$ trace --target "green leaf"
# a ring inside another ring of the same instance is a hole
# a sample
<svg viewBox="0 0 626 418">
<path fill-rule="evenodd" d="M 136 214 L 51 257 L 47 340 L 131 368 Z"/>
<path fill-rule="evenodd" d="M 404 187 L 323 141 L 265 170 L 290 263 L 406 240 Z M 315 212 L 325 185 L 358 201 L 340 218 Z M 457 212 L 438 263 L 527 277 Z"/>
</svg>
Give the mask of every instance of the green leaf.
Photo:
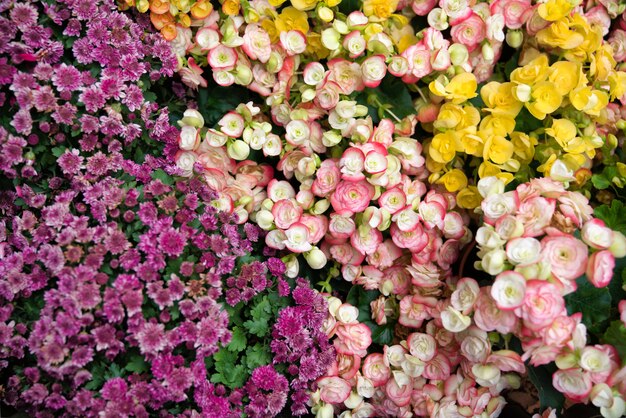
<svg viewBox="0 0 626 418">
<path fill-rule="evenodd" d="M 606 321 L 609 319 L 611 307 L 611 296 L 608 288 L 597 288 L 590 283 L 584 274 L 576 280 L 578 288 L 575 292 L 565 296 L 566 307 L 569 315 L 580 311 L 582 314 L 582 321 L 590 332 L 594 334 L 601 333 Z"/>
<path fill-rule="evenodd" d="M 157 169 L 159 170 L 155 170 L 152 174 L 152 178 L 156 180 L 160 180 L 163 183 L 167 185 L 173 185 L 174 183 L 174 178 L 161 169 Z"/>
<path fill-rule="evenodd" d="M 338 8 L 340 12 L 346 15 L 350 14 L 351 12 L 356 11 L 360 9 L 360 4 L 361 4 L 359 0 L 342 0 L 340 4 L 339 2 Z"/>
<path fill-rule="evenodd" d="M 371 302 L 375 300 L 380 294 L 377 290 L 370 290 L 368 291 L 364 290 L 362 286 L 353 286 L 350 290 L 347 297 L 346 301 L 359 309 L 359 313 L 358 320 L 360 322 L 371 321 Z"/>
<path fill-rule="evenodd" d="M 530 365 L 527 365 L 528 374 L 530 379 L 538 391 L 542 410 L 548 407 L 556 408 L 557 412 L 561 410 L 564 402 L 564 398 L 563 394 L 557 391 L 552 385 L 552 377 L 555 367 L 555 365 L 534 367 Z"/>
<path fill-rule="evenodd" d="M 388 74 L 377 88 L 372 90 L 376 95 L 381 104 L 388 106 L 395 116 L 401 119 L 415 113 L 415 109 L 411 95 L 406 84 L 399 79 Z M 385 118 L 390 118 L 390 114 L 385 114 Z"/>
<path fill-rule="evenodd" d="M 607 226 L 612 229 L 626 234 L 626 209 L 621 201 L 617 200 L 612 200 L 611 206 L 605 205 L 601 205 L 594 210 L 594 216 L 604 221 Z"/>
<path fill-rule="evenodd" d="M 234 327 L 231 340 L 227 347 L 229 351 L 234 351 L 239 352 L 245 349 L 247 340 L 245 333 L 242 329 L 238 327 Z"/>
<path fill-rule="evenodd" d="M 616 321 L 613 321 L 602 337 L 602 342 L 606 344 L 610 344 L 614 346 L 617 351 L 622 362 L 622 366 L 626 364 L 626 328 L 620 319 Z"/>
<path fill-rule="evenodd" d="M 244 327 L 251 333 L 259 337 L 263 337 L 268 334 L 269 329 L 268 322 L 267 318 L 259 318 L 257 319 L 252 319 L 244 322 Z"/>
<path fill-rule="evenodd" d="M 251 371 L 255 369 L 260 366 L 263 366 L 269 364 L 271 360 L 271 356 L 268 348 L 265 348 L 261 343 L 256 343 L 254 346 L 250 347 L 246 350 L 246 364 L 247 368 Z"/>
<path fill-rule="evenodd" d="M 365 322 L 372 330 L 372 341 L 377 344 L 382 345 L 391 345 L 393 341 L 394 333 L 395 323 L 388 323 L 380 326 L 372 322 Z"/>
<path fill-rule="evenodd" d="M 124 369 L 130 372 L 140 374 L 148 371 L 148 366 L 143 356 L 136 354 L 131 356 L 129 361 L 126 365 Z"/>
<path fill-rule="evenodd" d="M 601 190 L 605 189 L 609 187 L 611 183 L 610 182 L 606 177 L 600 174 L 593 174 L 591 179 L 593 186 L 597 189 Z"/>
<path fill-rule="evenodd" d="M 522 108 L 516 119 L 515 131 L 518 131 L 528 133 L 533 131 L 543 126 L 542 122 L 534 117 L 526 108 Z"/>
<path fill-rule="evenodd" d="M 56 157 L 58 158 L 59 157 L 65 152 L 66 148 L 67 147 L 62 146 L 58 146 L 51 149 L 52 154 Z"/>
</svg>

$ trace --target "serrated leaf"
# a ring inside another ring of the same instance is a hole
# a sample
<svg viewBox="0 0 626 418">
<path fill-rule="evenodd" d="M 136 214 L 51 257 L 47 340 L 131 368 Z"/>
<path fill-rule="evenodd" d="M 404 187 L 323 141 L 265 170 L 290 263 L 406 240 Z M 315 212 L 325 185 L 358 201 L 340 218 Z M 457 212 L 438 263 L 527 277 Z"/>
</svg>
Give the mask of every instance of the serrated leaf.
<svg viewBox="0 0 626 418">
<path fill-rule="evenodd" d="M 563 394 L 557 391 L 552 385 L 552 376 L 555 366 L 555 365 L 534 367 L 530 365 L 527 365 L 528 376 L 536 388 L 538 392 L 540 400 L 540 405 L 542 410 L 548 407 L 551 407 L 557 410 L 557 412 L 561 410 L 564 402 L 564 398 Z"/>
<path fill-rule="evenodd" d="M 244 327 L 251 333 L 259 337 L 264 337 L 269 332 L 268 322 L 266 318 L 260 318 L 256 319 L 252 319 L 244 322 Z"/>
<path fill-rule="evenodd" d="M 235 327 L 232 331 L 232 337 L 230 342 L 227 347 L 228 350 L 233 351 L 239 352 L 244 350 L 246 346 L 247 340 L 246 336 L 243 330 L 239 327 Z"/>
<path fill-rule="evenodd" d="M 613 345 L 617 351 L 622 362 L 622 366 L 626 364 L 626 328 L 620 319 L 616 321 L 613 321 L 609 327 L 604 334 L 601 340 L 604 343 Z"/>
<path fill-rule="evenodd" d="M 604 175 L 600 174 L 593 174 L 591 179 L 593 186 L 597 189 L 601 190 L 605 189 L 609 187 L 611 183 L 610 182 Z"/>
<path fill-rule="evenodd" d="M 270 363 L 271 359 L 271 355 L 268 348 L 265 347 L 259 343 L 258 343 L 253 346 L 248 348 L 246 351 L 246 364 L 247 368 L 251 371 L 257 368 L 257 367 L 266 365 Z"/>
<path fill-rule="evenodd" d="M 67 148 L 63 146 L 59 146 L 57 147 L 53 147 L 51 150 L 51 151 L 54 156 L 58 158 L 59 157 L 64 153 Z"/>
<path fill-rule="evenodd" d="M 140 374 L 144 372 L 148 371 L 148 366 L 143 356 L 135 354 L 131 356 L 129 361 L 126 365 L 124 369 L 130 372 Z"/>
<path fill-rule="evenodd" d="M 607 226 L 612 229 L 626 234 L 626 209 L 621 201 L 617 200 L 613 200 L 610 206 L 606 205 L 602 205 L 594 209 L 594 216 L 604 221 Z"/>
<path fill-rule="evenodd" d="M 582 314 L 582 321 L 590 332 L 596 334 L 601 333 L 605 325 L 605 321 L 609 320 L 611 307 L 611 296 L 608 288 L 597 288 L 590 283 L 585 275 L 576 280 L 578 288 L 575 292 L 565 296 L 566 307 L 569 315 L 580 311 Z"/>
</svg>

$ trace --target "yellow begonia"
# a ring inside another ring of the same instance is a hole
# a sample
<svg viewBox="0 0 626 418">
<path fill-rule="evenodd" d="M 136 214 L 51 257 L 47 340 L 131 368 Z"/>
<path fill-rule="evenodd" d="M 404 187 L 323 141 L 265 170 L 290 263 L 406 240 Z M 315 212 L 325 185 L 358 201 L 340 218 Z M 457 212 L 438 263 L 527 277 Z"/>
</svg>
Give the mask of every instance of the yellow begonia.
<svg viewBox="0 0 626 418">
<path fill-rule="evenodd" d="M 510 182 L 515 177 L 510 173 L 502 172 L 501 168 L 494 164 L 488 161 L 483 161 L 478 169 L 478 173 L 480 178 L 490 177 L 494 176 L 504 181 L 505 184 Z"/>
<path fill-rule="evenodd" d="M 486 106 L 485 110 L 490 112 L 494 115 L 502 115 L 514 118 L 517 116 L 523 106 L 523 104 L 514 97 L 513 90 L 516 84 L 509 82 L 505 83 L 501 83 L 493 81 L 488 83 L 482 87 L 480 93 L 482 99 Z"/>
<path fill-rule="evenodd" d="M 580 88 L 573 91 L 569 94 L 569 98 L 573 106 L 578 110 L 582 111 L 591 116 L 598 116 L 602 110 L 608 105 L 609 97 L 607 93 L 603 91 L 594 89 L 588 86 L 589 87 Z"/>
<path fill-rule="evenodd" d="M 487 133 L 501 136 L 505 136 L 509 134 L 514 131 L 516 123 L 514 118 L 504 115 L 495 116 L 491 115 L 488 115 L 481 121 L 479 129 Z"/>
<path fill-rule="evenodd" d="M 483 150 L 483 160 L 490 160 L 496 164 L 505 164 L 512 156 L 514 151 L 514 147 L 512 143 L 502 136 L 498 135 L 487 135 Z"/>
<path fill-rule="evenodd" d="M 523 67 L 517 68 L 511 73 L 510 77 L 511 81 L 517 84 L 523 84 L 531 86 L 547 79 L 548 75 L 549 63 L 548 58 L 546 54 L 541 54 L 525 65 Z"/>
<path fill-rule="evenodd" d="M 620 98 L 626 94 L 626 72 L 620 71 L 615 71 L 610 74 L 608 78 L 611 98 L 612 99 Z"/>
<path fill-rule="evenodd" d="M 537 11 L 540 17 L 548 21 L 555 21 L 560 19 L 564 17 L 569 14 L 572 9 L 573 5 L 567 0 L 548 0 L 547 2 L 540 4 Z"/>
<path fill-rule="evenodd" d="M 580 64 L 567 61 L 559 61 L 550 66 L 548 80 L 549 81 L 554 83 L 559 93 L 563 96 L 567 95 L 572 90 L 577 87 L 580 81 L 582 72 Z"/>
<path fill-rule="evenodd" d="M 447 191 L 452 192 L 456 192 L 467 187 L 468 180 L 464 172 L 458 169 L 453 169 L 445 174 L 436 181 L 437 184 L 443 184 Z"/>
<path fill-rule="evenodd" d="M 281 14 L 277 16 L 274 23 L 278 33 L 293 30 L 297 30 L 305 34 L 309 31 L 308 17 L 306 13 L 293 7 L 286 7 Z"/>
<path fill-rule="evenodd" d="M 472 106 L 462 106 L 451 103 L 444 103 L 441 107 L 436 121 L 433 124 L 436 129 L 453 129 L 460 130 L 472 126 L 476 126 L 480 121 L 480 115 L 477 109 Z"/>
<path fill-rule="evenodd" d="M 470 186 L 459 191 L 456 198 L 457 203 L 461 208 L 468 209 L 473 209 L 479 206 L 482 199 L 480 194 L 476 186 Z"/>
<path fill-rule="evenodd" d="M 434 136 L 428 150 L 430 156 L 435 162 L 442 163 L 447 163 L 453 160 L 457 151 L 462 151 L 462 145 L 457 133 L 451 130 L 443 133 L 440 133 Z"/>
<path fill-rule="evenodd" d="M 469 131 L 462 136 L 461 140 L 463 151 L 467 154 L 472 155 L 478 157 L 482 157 L 483 153 L 484 145 L 486 141 L 484 133 L 473 130 L 473 132 Z"/>
<path fill-rule="evenodd" d="M 613 70 L 615 68 L 616 62 L 613 56 L 612 50 L 610 45 L 605 45 L 596 51 L 591 57 L 590 69 L 589 73 L 597 80 L 602 81 L 606 81 Z"/>
<path fill-rule="evenodd" d="M 437 96 L 444 97 L 455 104 L 460 104 L 467 100 L 468 100 L 477 96 L 477 81 L 475 75 L 471 73 L 462 73 L 457 75 L 445 86 L 439 79 L 432 81 L 429 85 L 430 91 Z"/>
<path fill-rule="evenodd" d="M 563 97 L 559 93 L 554 83 L 547 81 L 539 83 L 532 88 L 531 101 L 526 103 L 526 106 L 530 113 L 538 119 L 543 120 L 547 114 L 550 114 L 561 106 Z"/>
<path fill-rule="evenodd" d="M 537 168 L 537 171 L 546 174 L 544 173 L 549 173 L 552 166 L 556 160 L 557 158 L 556 154 L 551 154 L 546 161 Z"/>
<path fill-rule="evenodd" d="M 589 149 L 588 143 L 582 138 L 577 136 L 577 130 L 575 125 L 571 121 L 564 119 L 555 119 L 550 128 L 546 128 L 545 132 L 556 140 L 557 142 L 565 152 L 575 154 L 581 154 L 587 152 Z"/>
<path fill-rule="evenodd" d="M 398 5 L 399 0 L 365 0 L 363 3 L 363 13 L 369 17 L 373 17 L 377 18 L 381 20 L 385 20 L 391 16 L 395 11 Z"/>
<path fill-rule="evenodd" d="M 299 10 L 304 11 L 312 10 L 316 7 L 319 0 L 291 0 L 291 5 L 295 8 Z"/>
<path fill-rule="evenodd" d="M 537 33 L 536 38 L 539 43 L 552 48 L 559 48 L 568 50 L 580 46 L 584 41 L 584 36 L 578 32 L 570 29 L 567 19 L 561 19 L 561 20 L 554 22 L 548 27 L 541 30 Z"/>
<path fill-rule="evenodd" d="M 514 147 L 514 154 L 520 162 L 525 163 L 529 163 L 533 159 L 535 151 L 535 147 L 538 143 L 538 139 L 533 136 L 530 136 L 525 133 L 516 131 L 510 134 L 511 142 Z"/>
<path fill-rule="evenodd" d="M 307 33 L 307 38 L 306 53 L 315 56 L 319 60 L 327 58 L 331 52 L 323 46 L 321 39 L 321 35 L 318 33 Z"/>
</svg>

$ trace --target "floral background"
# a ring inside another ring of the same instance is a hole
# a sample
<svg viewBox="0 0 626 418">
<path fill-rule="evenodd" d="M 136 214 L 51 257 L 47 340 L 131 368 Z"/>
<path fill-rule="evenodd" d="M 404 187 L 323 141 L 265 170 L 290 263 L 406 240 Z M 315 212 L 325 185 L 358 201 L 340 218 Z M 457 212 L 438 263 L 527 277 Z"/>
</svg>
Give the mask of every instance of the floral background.
<svg viewBox="0 0 626 418">
<path fill-rule="evenodd" d="M 433 0 L 233 0 L 21 1 L 0 1 L 0 400 L 3 410 L 38 417 L 66 416 L 259 417 L 279 416 L 370 417 L 622 416 L 626 414 L 626 232 L 624 135 L 626 127 L 626 5 L 623 1 Z"/>
</svg>

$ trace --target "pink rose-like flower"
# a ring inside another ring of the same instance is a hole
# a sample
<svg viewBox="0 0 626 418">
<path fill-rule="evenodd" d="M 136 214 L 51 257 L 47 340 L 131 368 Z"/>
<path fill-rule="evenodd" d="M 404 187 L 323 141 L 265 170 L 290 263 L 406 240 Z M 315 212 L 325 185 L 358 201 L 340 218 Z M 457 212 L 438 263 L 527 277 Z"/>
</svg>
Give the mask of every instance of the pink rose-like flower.
<svg viewBox="0 0 626 418">
<path fill-rule="evenodd" d="M 414 253 L 418 253 L 424 249 L 428 245 L 429 239 L 428 234 L 424 232 L 424 229 L 420 223 L 412 231 L 401 231 L 395 223 L 390 226 L 390 231 L 394 244 L 400 248 L 405 248 Z"/>
<path fill-rule="evenodd" d="M 433 297 L 425 297 L 418 295 L 408 295 L 403 297 L 400 303 L 400 310 L 399 323 L 402 325 L 413 328 L 420 328 L 422 325 L 424 320 L 432 317 L 432 311 L 437 304 L 437 299 Z"/>
<path fill-rule="evenodd" d="M 531 280 L 526 282 L 526 291 L 523 303 L 515 312 L 524 322 L 524 326 L 534 331 L 538 331 L 549 325 L 559 316 L 566 314 L 565 303 L 557 286 L 549 282 L 538 280 Z"/>
<path fill-rule="evenodd" d="M 524 225 L 524 237 L 535 237 L 543 234 L 545 229 L 551 222 L 556 206 L 556 201 L 553 199 L 547 199 L 543 197 L 532 197 L 521 202 L 518 209 L 517 217 Z"/>
<path fill-rule="evenodd" d="M 451 32 L 451 36 L 454 42 L 464 44 L 471 53 L 486 37 L 486 26 L 484 21 L 479 15 L 472 13 L 471 15 L 461 22 L 452 27 Z"/>
<path fill-rule="evenodd" d="M 302 207 L 300 207 L 294 199 L 282 199 L 275 203 L 272 208 L 272 214 L 274 217 L 274 222 L 278 228 L 284 229 L 288 229 L 290 226 L 299 221 L 303 211 Z"/>
<path fill-rule="evenodd" d="M 607 250 L 602 250 L 591 255 L 588 262 L 586 274 L 588 279 L 594 286 L 599 288 L 606 287 L 610 282 L 613 276 L 613 272 L 615 265 L 615 258 L 611 252 Z"/>
<path fill-rule="evenodd" d="M 574 280 L 583 274 L 587 265 L 588 253 L 588 248 L 583 242 L 570 235 L 564 235 L 562 236 L 550 236 L 546 237 L 541 241 L 542 247 L 542 255 L 544 260 L 550 263 L 552 274 L 561 280 Z"/>
<path fill-rule="evenodd" d="M 522 305 L 525 298 L 526 280 L 521 274 L 513 271 L 504 271 L 497 276 L 491 289 L 491 294 L 499 308 L 505 310 L 512 310 Z"/>
<path fill-rule="evenodd" d="M 592 383 L 588 373 L 584 373 L 581 369 L 576 368 L 559 370 L 554 373 L 552 381 L 553 387 L 570 399 L 576 402 L 581 402 L 588 396 L 592 389 Z"/>
<path fill-rule="evenodd" d="M 317 385 L 320 391 L 320 397 L 324 402 L 332 404 L 339 404 L 345 401 L 349 397 L 351 390 L 351 385 L 345 380 L 336 376 L 331 377 L 325 377 L 318 380 Z"/>
<path fill-rule="evenodd" d="M 374 353 L 367 356 L 364 361 L 362 371 L 364 376 L 372 381 L 373 385 L 377 387 L 384 385 L 391 376 L 391 370 L 385 363 L 383 354 L 378 353 Z"/>
<path fill-rule="evenodd" d="M 609 38 L 609 43 L 613 50 L 613 58 L 618 62 L 623 62 L 626 58 L 626 31 L 619 29 L 615 29 L 611 34 Z"/>
<path fill-rule="evenodd" d="M 336 212 L 352 214 L 362 212 L 369 204 L 369 203 L 374 196 L 375 190 L 366 180 L 356 181 L 348 181 L 342 180 L 337 186 L 330 199 L 331 204 Z"/>
<path fill-rule="evenodd" d="M 429 362 L 437 353 L 437 344 L 435 340 L 431 335 L 423 333 L 411 333 L 407 338 L 407 343 L 410 354 L 416 357 L 423 362 Z"/>
<path fill-rule="evenodd" d="M 313 244 L 317 244 L 324 236 L 328 229 L 328 220 L 325 216 L 305 214 L 300 217 L 299 222 L 307 226 L 309 230 L 309 242 Z"/>
<path fill-rule="evenodd" d="M 610 228 L 606 227 L 604 222 L 599 219 L 592 219 L 584 224 L 581 231 L 581 235 L 582 239 L 585 243 L 593 248 L 603 250 L 609 248 L 613 242 L 614 236 L 613 232 Z"/>
<path fill-rule="evenodd" d="M 567 316 L 560 316 L 555 319 L 548 327 L 543 330 L 543 339 L 546 344 L 559 347 L 564 345 L 567 341 L 571 340 L 574 331 L 577 323 L 574 318 Z"/>
<path fill-rule="evenodd" d="M 408 405 L 411 400 L 411 395 L 413 391 L 413 386 L 409 377 L 405 375 L 407 382 L 403 382 L 403 385 L 399 385 L 395 377 L 388 380 L 384 388 L 386 396 L 398 406 L 402 407 Z"/>
<path fill-rule="evenodd" d="M 434 8 L 437 3 L 437 0 L 412 0 L 411 7 L 415 14 L 419 16 L 425 16 Z"/>
<path fill-rule="evenodd" d="M 450 361 L 447 356 L 443 353 L 438 353 L 432 360 L 427 363 L 422 376 L 425 378 L 435 380 L 443 380 L 447 379 L 450 375 L 452 367 Z"/>
<path fill-rule="evenodd" d="M 502 14 L 504 17 L 506 27 L 510 29 L 517 29 L 521 28 L 525 21 L 523 18 L 524 12 L 531 7 L 531 2 L 528 0 L 497 0 L 490 5 L 491 15 Z"/>
<path fill-rule="evenodd" d="M 250 24 L 246 26 L 245 33 L 243 37 L 244 42 L 242 48 L 248 57 L 253 60 L 258 60 L 265 64 L 270 58 L 271 52 L 271 41 L 267 32 L 257 24 Z"/>
<path fill-rule="evenodd" d="M 316 196 L 325 197 L 334 190 L 339 182 L 341 174 L 335 160 L 330 159 L 322 162 L 316 173 L 316 178 L 311 186 L 311 190 Z"/>
<path fill-rule="evenodd" d="M 209 51 L 207 58 L 209 64 L 213 70 L 222 70 L 226 71 L 234 68 L 236 64 L 238 59 L 237 54 L 234 48 L 228 47 L 222 44 L 220 44 Z"/>
<path fill-rule="evenodd" d="M 491 286 L 480 287 L 480 292 L 474 306 L 474 320 L 477 326 L 481 329 L 488 332 L 495 330 L 505 334 L 513 331 L 517 321 L 515 314 L 511 311 L 504 311 L 498 308 L 490 293 Z"/>
<path fill-rule="evenodd" d="M 363 81 L 366 87 L 372 88 L 376 88 L 382 81 L 387 71 L 387 67 L 385 61 L 385 57 L 382 55 L 375 55 L 369 57 L 362 62 L 361 67 Z"/>
<path fill-rule="evenodd" d="M 337 328 L 336 332 L 337 338 L 334 343 L 337 350 L 340 353 L 352 355 L 359 355 L 361 358 L 367 354 L 367 348 L 372 342 L 370 328 L 365 324 L 360 323 L 356 324 L 340 324 Z"/>
<path fill-rule="evenodd" d="M 339 376 L 344 379 L 349 380 L 353 378 L 357 373 L 360 368 L 361 364 L 361 358 L 357 355 L 353 355 L 337 354 L 337 371 Z"/>
</svg>

